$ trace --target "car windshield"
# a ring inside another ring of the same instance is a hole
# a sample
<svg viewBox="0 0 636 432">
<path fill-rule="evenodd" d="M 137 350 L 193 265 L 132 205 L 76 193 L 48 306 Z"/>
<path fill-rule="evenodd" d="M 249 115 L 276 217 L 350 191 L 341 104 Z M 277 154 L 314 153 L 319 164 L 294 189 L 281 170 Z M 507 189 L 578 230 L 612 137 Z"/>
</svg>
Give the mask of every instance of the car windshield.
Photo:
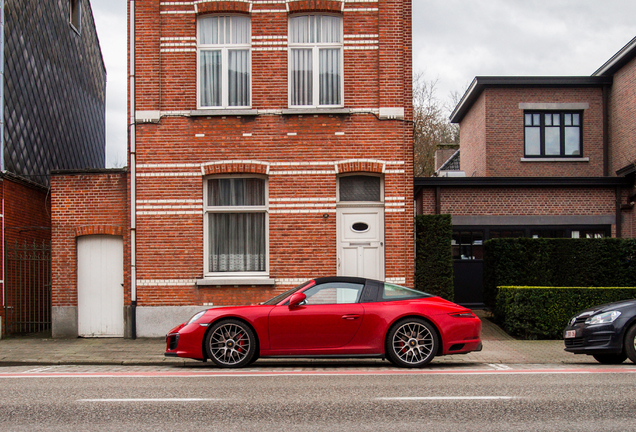
<svg viewBox="0 0 636 432">
<path fill-rule="evenodd" d="M 276 305 L 289 296 L 295 292 L 305 287 L 314 281 L 310 280 L 285 292 L 274 297 L 263 303 L 261 304 L 268 305 Z"/>
</svg>

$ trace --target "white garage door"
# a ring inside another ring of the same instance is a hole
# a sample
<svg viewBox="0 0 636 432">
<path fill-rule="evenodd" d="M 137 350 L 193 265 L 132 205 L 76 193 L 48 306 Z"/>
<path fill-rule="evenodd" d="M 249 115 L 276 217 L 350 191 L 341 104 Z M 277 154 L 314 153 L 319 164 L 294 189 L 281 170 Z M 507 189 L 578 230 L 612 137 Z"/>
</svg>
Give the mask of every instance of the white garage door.
<svg viewBox="0 0 636 432">
<path fill-rule="evenodd" d="M 123 258 L 123 240 L 120 236 L 79 236 L 77 243 L 78 281 L 78 335 L 85 337 L 124 337 Z"/>
</svg>

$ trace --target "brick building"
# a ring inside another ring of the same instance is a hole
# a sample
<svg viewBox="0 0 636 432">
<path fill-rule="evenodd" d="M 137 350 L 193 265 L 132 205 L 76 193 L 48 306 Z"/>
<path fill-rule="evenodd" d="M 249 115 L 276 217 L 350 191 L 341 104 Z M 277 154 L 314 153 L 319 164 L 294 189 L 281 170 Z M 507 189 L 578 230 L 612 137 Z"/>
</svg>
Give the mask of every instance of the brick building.
<svg viewBox="0 0 636 432">
<path fill-rule="evenodd" d="M 476 77 L 451 116 L 452 121 L 460 124 L 462 177 L 419 178 L 415 180 L 418 214 L 451 213 L 454 227 L 453 244 L 456 302 L 478 305 L 482 303 L 483 241 L 501 237 L 569 237 L 573 238 L 636 237 L 634 174 L 636 153 L 636 39 L 634 39 L 590 77 Z"/>
<path fill-rule="evenodd" d="M 54 306 L 60 313 L 53 335 L 159 336 L 204 305 L 248 304 L 262 301 L 313 277 L 336 274 L 365 276 L 412 286 L 414 278 L 411 53 L 411 6 L 409 0 L 257 0 L 165 2 L 150 0 L 129 3 L 130 35 L 130 156 L 128 172 L 62 173 L 54 179 L 53 206 L 54 236 L 60 259 L 54 259 Z M 125 263 L 119 276 L 113 278 L 104 298 L 122 300 L 110 309 L 83 302 L 92 279 L 83 282 L 78 244 L 98 256 L 115 255 Z M 69 212 L 65 206 L 89 190 L 99 189 L 104 198 L 99 208 L 83 203 Z M 98 314 L 108 314 L 99 322 L 113 321 L 117 329 L 94 328 L 88 321 Z"/>
<path fill-rule="evenodd" d="M 47 2 L 32 0 L 3 0 L 0 4 L 0 140 L 1 248 L 0 254 L 2 307 L 0 311 L 0 335 L 37 332 L 51 329 L 51 244 L 49 174 L 51 170 L 104 167 L 105 149 L 105 88 L 106 74 L 89 0 L 63 0 Z"/>
</svg>

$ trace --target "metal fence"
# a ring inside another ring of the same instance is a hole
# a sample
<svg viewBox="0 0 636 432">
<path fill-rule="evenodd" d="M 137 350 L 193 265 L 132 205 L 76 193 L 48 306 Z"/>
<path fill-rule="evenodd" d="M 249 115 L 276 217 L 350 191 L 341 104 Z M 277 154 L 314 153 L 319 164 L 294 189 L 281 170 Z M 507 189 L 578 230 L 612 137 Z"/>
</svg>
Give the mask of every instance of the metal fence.
<svg viewBox="0 0 636 432">
<path fill-rule="evenodd" d="M 5 280 L 4 287 L 6 327 L 6 334 L 18 334 L 35 333 L 50 330 L 51 326 L 51 243 L 46 241 L 28 242 L 5 244 Z"/>
</svg>

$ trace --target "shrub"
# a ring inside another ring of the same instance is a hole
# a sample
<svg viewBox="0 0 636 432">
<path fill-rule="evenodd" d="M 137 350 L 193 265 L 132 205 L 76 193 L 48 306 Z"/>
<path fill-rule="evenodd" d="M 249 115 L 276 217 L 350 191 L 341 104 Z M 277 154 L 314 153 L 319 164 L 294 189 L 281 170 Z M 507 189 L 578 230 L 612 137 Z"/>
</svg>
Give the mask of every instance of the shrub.
<svg viewBox="0 0 636 432">
<path fill-rule="evenodd" d="M 618 301 L 636 298 L 636 287 L 620 288 L 594 287 L 589 288 L 577 287 L 521 287 L 507 286 L 498 288 L 496 298 L 495 319 L 505 331 L 514 336 L 526 339 L 562 339 L 564 329 L 567 325 L 569 319 L 582 310 L 595 306 Z"/>
<path fill-rule="evenodd" d="M 416 217 L 416 258 L 415 289 L 439 296 L 448 300 L 452 301 L 454 297 L 453 276 L 453 264 L 451 247 L 452 233 L 452 223 L 450 215 L 421 215 Z"/>
</svg>

